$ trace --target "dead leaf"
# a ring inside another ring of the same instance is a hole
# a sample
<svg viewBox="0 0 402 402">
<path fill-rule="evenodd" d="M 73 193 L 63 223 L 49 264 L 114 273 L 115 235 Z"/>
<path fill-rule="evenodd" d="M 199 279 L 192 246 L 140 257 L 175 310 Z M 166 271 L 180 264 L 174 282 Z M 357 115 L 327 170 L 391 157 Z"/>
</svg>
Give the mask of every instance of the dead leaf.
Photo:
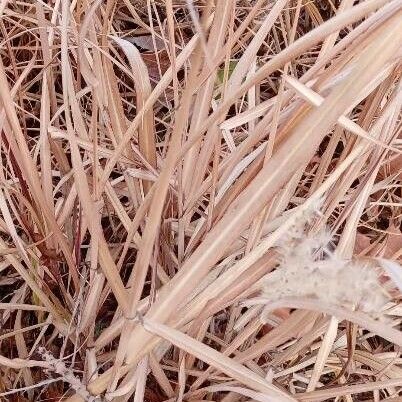
<svg viewBox="0 0 402 402">
<path fill-rule="evenodd" d="M 393 224 L 391 224 L 387 231 L 388 234 L 386 238 L 386 243 L 384 252 L 383 257 L 386 258 L 390 259 L 394 258 L 396 254 L 400 254 L 400 252 L 402 248 L 402 234 L 400 228 L 396 226 Z"/>
<path fill-rule="evenodd" d="M 354 252 L 354 254 L 359 254 L 370 247 L 370 238 L 367 236 L 363 234 L 359 233 L 357 233 L 356 238 Z"/>
<path fill-rule="evenodd" d="M 150 77 L 156 79 L 160 79 L 160 75 L 159 71 L 158 60 L 159 58 L 159 63 L 162 75 L 167 71 L 170 66 L 170 60 L 166 50 L 161 50 L 158 54 L 154 53 L 141 53 L 143 60 L 147 67 Z"/>
<path fill-rule="evenodd" d="M 390 169 L 390 173 L 393 174 L 397 173 L 398 174 L 397 178 L 400 179 L 402 178 L 402 155 L 400 155 L 397 157 L 389 163 Z"/>
<path fill-rule="evenodd" d="M 156 51 L 160 51 L 164 49 L 165 48 L 165 44 L 163 40 L 158 37 L 152 38 L 152 35 L 141 35 L 143 36 L 128 37 L 124 37 L 124 39 L 141 48 L 145 50 L 152 51 L 152 52 Z"/>
</svg>

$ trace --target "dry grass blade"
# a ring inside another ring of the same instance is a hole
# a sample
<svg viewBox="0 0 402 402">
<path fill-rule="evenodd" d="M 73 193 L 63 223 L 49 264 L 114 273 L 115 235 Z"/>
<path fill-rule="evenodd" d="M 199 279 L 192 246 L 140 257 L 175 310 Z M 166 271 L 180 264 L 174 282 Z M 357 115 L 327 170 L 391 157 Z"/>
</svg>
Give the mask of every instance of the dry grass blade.
<svg viewBox="0 0 402 402">
<path fill-rule="evenodd" d="M 239 232 L 244 229 L 251 219 L 291 176 L 297 168 L 304 165 L 312 155 L 324 135 L 344 111 L 352 107 L 354 100 L 345 97 L 345 93 L 358 93 L 370 80 L 373 74 L 386 63 L 399 47 L 399 43 L 392 42 L 391 38 L 400 31 L 400 15 L 396 15 L 388 24 L 381 35 L 367 48 L 355 65 L 355 69 L 342 84 L 338 86 L 322 105 L 308 115 L 293 131 L 289 138 L 275 154 L 245 191 L 241 194 L 228 212 L 211 231 L 199 247 L 186 262 L 180 271 L 164 290 L 156 304 L 152 306 L 148 315 L 152 319 L 167 320 L 170 314 L 191 289 L 191 284 L 195 285 L 203 277 L 210 266 L 220 258 L 221 254 Z M 141 336 L 133 332 L 130 353 L 136 360 L 147 341 L 147 336 Z M 268 178 L 266 172 L 271 172 Z"/>
<path fill-rule="evenodd" d="M 402 219 L 401 167 L 402 137 L 402 5 L 400 0 L 275 0 L 100 0 L 14 1 L 0 0 L 0 399 L 18 401 L 202 402 L 285 401 L 399 401 L 402 390 L 401 281 Z"/>
<path fill-rule="evenodd" d="M 205 345 L 176 330 L 144 318 L 143 326 L 146 330 L 151 332 L 166 339 L 195 356 L 219 369 L 227 375 L 236 379 L 246 385 L 269 396 L 274 400 L 281 401 L 294 401 L 294 399 L 272 385 L 262 378 L 260 378 L 250 370 L 226 357 Z"/>
<path fill-rule="evenodd" d="M 150 95 L 152 90 L 147 68 L 138 50 L 129 42 L 117 37 L 113 38 L 116 42 L 123 50 L 128 58 L 131 67 L 133 71 L 133 78 L 135 83 L 137 107 L 138 110 L 142 109 Z M 156 154 L 153 111 L 149 110 L 144 116 L 143 121 L 139 129 L 139 134 L 138 138 L 139 148 L 151 166 L 156 167 Z"/>
<path fill-rule="evenodd" d="M 318 311 L 348 320 L 357 324 L 388 340 L 390 342 L 394 343 L 399 346 L 402 346 L 402 332 L 389 326 L 387 326 L 370 318 L 371 317 L 360 312 L 355 312 L 340 308 L 340 307 L 331 305 L 326 303 L 321 303 L 319 306 L 314 300 L 302 299 L 304 298 L 299 299 L 284 299 L 277 302 L 268 304 L 267 308 L 274 310 L 278 308 L 285 308 L 283 307 L 306 309 Z M 263 299 L 259 302 L 268 302 Z"/>
</svg>

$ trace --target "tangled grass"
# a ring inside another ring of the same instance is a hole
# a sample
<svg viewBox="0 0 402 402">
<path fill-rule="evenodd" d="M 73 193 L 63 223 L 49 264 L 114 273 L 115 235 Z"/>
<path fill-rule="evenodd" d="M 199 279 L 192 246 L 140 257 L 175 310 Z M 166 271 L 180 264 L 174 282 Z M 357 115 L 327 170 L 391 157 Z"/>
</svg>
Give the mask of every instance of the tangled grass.
<svg viewBox="0 0 402 402">
<path fill-rule="evenodd" d="M 164 0 L 4 0 L 0 2 L 0 153 L 0 398 L 9 401 L 179 401 L 261 401 L 402 401 L 402 281 L 401 184 L 402 174 L 401 109 L 402 4 L 400 0 Z"/>
</svg>

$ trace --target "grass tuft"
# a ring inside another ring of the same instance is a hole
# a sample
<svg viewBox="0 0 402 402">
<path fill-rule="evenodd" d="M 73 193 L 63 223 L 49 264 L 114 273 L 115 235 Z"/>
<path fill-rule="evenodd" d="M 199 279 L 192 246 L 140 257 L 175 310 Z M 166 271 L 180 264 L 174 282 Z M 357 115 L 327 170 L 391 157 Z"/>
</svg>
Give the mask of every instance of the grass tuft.
<svg viewBox="0 0 402 402">
<path fill-rule="evenodd" d="M 399 401 L 402 397 L 402 346 L 401 117 L 402 5 L 400 0 L 122 0 L 72 0 L 52 1 L 2 0 L 0 10 L 0 401 L 226 402 L 265 401 Z"/>
</svg>

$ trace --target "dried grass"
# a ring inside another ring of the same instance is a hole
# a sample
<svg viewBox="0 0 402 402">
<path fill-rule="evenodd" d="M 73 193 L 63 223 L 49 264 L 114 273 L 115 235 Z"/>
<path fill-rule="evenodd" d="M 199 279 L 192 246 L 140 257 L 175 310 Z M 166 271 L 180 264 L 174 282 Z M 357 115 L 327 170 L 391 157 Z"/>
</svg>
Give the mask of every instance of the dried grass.
<svg viewBox="0 0 402 402">
<path fill-rule="evenodd" d="M 402 6 L 400 0 L 331 1 L 327 0 L 178 1 L 88 0 L 24 1 L 0 0 L 0 123 L 1 127 L 0 212 L 0 399 L 15 401 L 210 401 L 400 401 L 402 390 L 402 266 L 401 200 Z"/>
</svg>

